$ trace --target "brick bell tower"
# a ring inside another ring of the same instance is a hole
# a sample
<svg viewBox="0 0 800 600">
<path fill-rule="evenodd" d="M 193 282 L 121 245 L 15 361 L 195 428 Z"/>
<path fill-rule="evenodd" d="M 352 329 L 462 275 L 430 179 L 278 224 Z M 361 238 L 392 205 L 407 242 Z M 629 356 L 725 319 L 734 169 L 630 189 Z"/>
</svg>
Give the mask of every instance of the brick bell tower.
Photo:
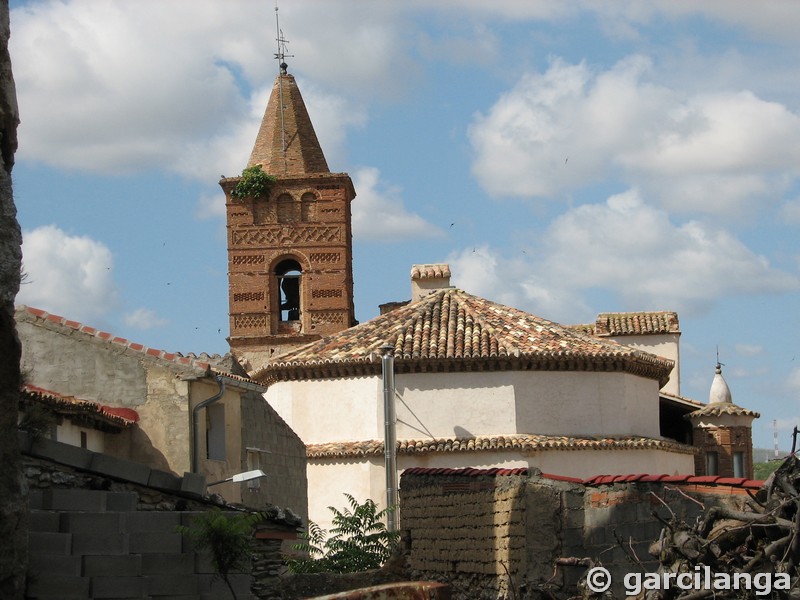
<svg viewBox="0 0 800 600">
<path fill-rule="evenodd" d="M 224 178 L 219 182 L 226 195 L 229 287 L 230 345 L 232 353 L 249 372 L 259 368 L 284 351 L 356 325 L 354 311 L 352 261 L 351 203 L 355 196 L 353 184 L 347 173 L 331 173 L 329 169 L 294 77 L 286 72 L 286 63 L 281 63 L 247 167 L 257 166 L 276 179 L 266 194 L 257 198 L 236 198 L 231 195 L 241 177 Z"/>
</svg>

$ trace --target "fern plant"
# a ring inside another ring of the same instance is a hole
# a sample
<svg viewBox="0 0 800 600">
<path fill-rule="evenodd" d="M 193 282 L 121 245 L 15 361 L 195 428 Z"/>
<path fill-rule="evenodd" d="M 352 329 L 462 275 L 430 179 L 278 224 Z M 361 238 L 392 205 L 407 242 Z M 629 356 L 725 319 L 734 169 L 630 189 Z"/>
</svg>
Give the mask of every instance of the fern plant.
<svg viewBox="0 0 800 600">
<path fill-rule="evenodd" d="M 320 572 L 343 573 L 363 571 L 381 567 L 391 555 L 399 536 L 399 532 L 389 532 L 384 521 L 386 515 L 396 507 L 380 510 L 371 498 L 360 504 L 351 494 L 345 494 L 349 505 L 342 510 L 328 507 L 334 513 L 329 537 L 327 532 L 314 522 L 309 522 L 308 532 L 300 535 L 305 541 L 293 546 L 294 550 L 306 553 L 307 557 L 287 559 L 289 570 L 295 573 L 307 573 Z"/>
<path fill-rule="evenodd" d="M 258 514 L 226 513 L 216 508 L 193 518 L 190 527 L 178 526 L 177 531 L 189 537 L 195 550 L 200 552 L 208 551 L 217 575 L 223 580 L 235 600 L 237 596 L 229 578 L 230 573 L 247 569 L 251 558 L 253 527 L 262 517 Z"/>
<path fill-rule="evenodd" d="M 271 186 L 277 181 L 275 177 L 264 172 L 260 165 L 256 165 L 244 169 L 239 181 L 233 189 L 231 195 L 234 199 L 258 198 L 266 196 Z"/>
</svg>

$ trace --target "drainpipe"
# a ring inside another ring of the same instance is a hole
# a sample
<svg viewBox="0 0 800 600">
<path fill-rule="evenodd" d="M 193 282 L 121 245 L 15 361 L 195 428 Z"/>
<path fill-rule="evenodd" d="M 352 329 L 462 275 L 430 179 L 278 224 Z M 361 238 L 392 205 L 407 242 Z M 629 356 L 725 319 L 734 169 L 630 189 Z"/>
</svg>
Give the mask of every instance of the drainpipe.
<svg viewBox="0 0 800 600">
<path fill-rule="evenodd" d="M 191 467 L 191 472 L 195 473 L 199 473 L 199 450 L 198 443 L 200 435 L 199 417 L 199 411 L 216 402 L 221 399 L 225 391 L 225 384 L 224 379 L 217 375 L 213 377 L 217 382 L 219 386 L 218 392 L 213 396 L 197 404 L 193 409 L 191 415 L 192 446 Z"/>
<path fill-rule="evenodd" d="M 384 404 L 385 438 L 385 470 L 387 507 L 396 509 L 388 512 L 387 517 L 387 529 L 391 532 L 399 530 L 397 509 L 398 503 L 397 493 L 398 489 L 396 457 L 396 422 L 395 399 L 394 362 L 394 347 L 387 344 L 381 347 L 381 352 Z"/>
</svg>

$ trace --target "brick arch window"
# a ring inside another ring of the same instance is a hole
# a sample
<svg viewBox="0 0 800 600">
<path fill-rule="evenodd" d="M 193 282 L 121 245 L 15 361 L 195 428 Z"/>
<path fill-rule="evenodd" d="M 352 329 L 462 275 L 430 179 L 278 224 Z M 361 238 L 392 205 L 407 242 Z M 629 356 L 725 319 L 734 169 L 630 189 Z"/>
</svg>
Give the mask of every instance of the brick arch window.
<svg viewBox="0 0 800 600">
<path fill-rule="evenodd" d="M 308 192 L 301 197 L 301 221 L 306 222 L 314 221 L 316 218 L 316 209 L 317 199 L 314 193 Z"/>
<path fill-rule="evenodd" d="M 290 223 L 295 221 L 295 211 L 294 202 L 292 196 L 288 194 L 281 194 L 277 199 L 276 206 L 277 204 L 277 219 L 278 223 Z"/>
<path fill-rule="evenodd" d="M 276 267 L 274 272 L 277 282 L 277 288 L 279 291 L 279 320 L 283 322 L 296 321 L 300 320 L 301 304 L 301 288 L 302 270 L 300 265 L 295 259 L 287 259 L 280 262 Z"/>
</svg>

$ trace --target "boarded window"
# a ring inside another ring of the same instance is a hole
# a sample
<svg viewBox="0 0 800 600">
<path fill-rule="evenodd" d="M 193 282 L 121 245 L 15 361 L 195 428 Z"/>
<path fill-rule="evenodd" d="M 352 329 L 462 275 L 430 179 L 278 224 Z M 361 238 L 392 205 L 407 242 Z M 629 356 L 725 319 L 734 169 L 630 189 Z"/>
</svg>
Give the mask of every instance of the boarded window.
<svg viewBox="0 0 800 600">
<path fill-rule="evenodd" d="M 210 460 L 217 460 L 224 461 L 226 458 L 225 445 L 225 414 L 224 405 L 220 403 L 215 403 L 207 407 L 206 412 L 206 424 L 207 458 Z"/>
<path fill-rule="evenodd" d="M 278 223 L 290 223 L 296 220 L 294 212 L 295 211 L 294 202 L 291 196 L 287 194 L 281 194 L 277 200 L 277 217 Z"/>
</svg>

